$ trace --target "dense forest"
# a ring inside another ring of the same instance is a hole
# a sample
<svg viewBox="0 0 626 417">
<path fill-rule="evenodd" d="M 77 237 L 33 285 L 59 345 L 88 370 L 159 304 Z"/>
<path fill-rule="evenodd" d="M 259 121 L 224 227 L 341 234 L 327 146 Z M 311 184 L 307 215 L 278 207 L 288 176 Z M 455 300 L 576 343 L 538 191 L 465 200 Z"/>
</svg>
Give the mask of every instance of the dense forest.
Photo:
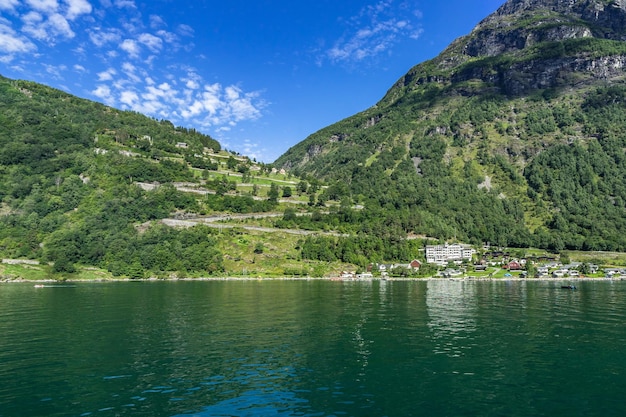
<svg viewBox="0 0 626 417">
<path fill-rule="evenodd" d="M 274 164 L 292 170 L 296 175 L 317 177 L 331 183 L 341 184 L 342 197 L 366 206 L 360 223 L 366 231 L 385 229 L 398 235 L 409 234 L 427 235 L 443 241 L 461 240 L 476 245 L 487 243 L 498 246 L 535 247 L 558 252 L 564 250 L 626 251 L 625 197 L 626 89 L 624 28 L 614 25 L 606 13 L 625 12 L 610 2 L 598 3 L 596 15 L 588 14 L 586 9 L 547 0 L 508 7 L 508 3 L 476 27 L 472 33 L 453 42 L 440 56 L 418 65 L 399 80 L 375 106 L 315 133 L 280 157 Z"/>
<path fill-rule="evenodd" d="M 370 209 L 360 215 L 370 215 L 376 226 L 362 218 L 358 223 L 367 228 L 384 227 L 401 235 L 411 231 L 445 240 L 455 238 L 476 244 L 487 242 L 500 246 L 537 247 L 559 251 L 564 249 L 589 250 L 625 250 L 625 159 L 626 85 L 590 89 L 583 98 L 542 93 L 525 102 L 507 101 L 497 96 L 476 98 L 453 109 L 450 101 L 447 108 L 454 110 L 405 125 L 401 116 L 391 111 L 375 125 L 365 130 L 357 128 L 340 149 L 321 155 L 303 169 L 295 168 L 299 174 L 328 172 L 337 182 L 340 198 L 351 198 L 364 203 Z M 344 126 L 333 126 L 315 138 L 321 138 Z"/>
</svg>

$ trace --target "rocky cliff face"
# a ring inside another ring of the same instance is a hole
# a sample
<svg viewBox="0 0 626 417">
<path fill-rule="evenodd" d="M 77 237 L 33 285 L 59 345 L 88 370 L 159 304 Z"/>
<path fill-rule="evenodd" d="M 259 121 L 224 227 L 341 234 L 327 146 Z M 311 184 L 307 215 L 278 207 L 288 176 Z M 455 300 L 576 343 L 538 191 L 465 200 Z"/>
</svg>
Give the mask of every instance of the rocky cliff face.
<svg viewBox="0 0 626 417">
<path fill-rule="evenodd" d="M 542 42 L 590 37 L 626 41 L 626 0 L 601 1 L 597 0 L 509 0 L 493 14 L 482 21 L 469 35 L 463 52 L 471 57 L 494 56 L 507 52 L 518 51 Z"/>
<path fill-rule="evenodd" d="M 519 96 L 534 90 L 562 87 L 574 88 L 601 80 L 607 81 L 623 77 L 626 69 L 626 54 L 614 56 L 593 58 L 583 57 L 568 57 L 545 60 L 532 60 L 513 64 L 509 67 L 498 71 L 487 71 L 483 68 L 476 68 L 470 71 L 455 74 L 451 79 L 454 84 L 478 78 L 484 82 L 499 86 L 502 93 L 511 96 Z"/>
<path fill-rule="evenodd" d="M 527 12 L 535 13 L 539 10 L 542 10 L 565 15 L 573 16 L 588 22 L 592 22 L 599 27 L 599 29 L 603 28 L 607 36 L 611 36 L 610 32 L 621 32 L 623 36 L 624 28 L 624 18 L 626 11 L 626 0 L 570 0 L 509 0 L 494 13 L 480 24 L 488 23 L 497 20 L 501 17 L 517 15 Z M 618 39 L 623 40 L 623 37 L 610 37 L 612 39 Z M 606 33 L 606 29 L 611 29 L 607 32 Z"/>
<path fill-rule="evenodd" d="M 400 88 L 434 82 L 445 85 L 475 80 L 480 80 L 498 87 L 507 95 L 520 95 L 536 89 L 552 88 L 575 83 L 581 84 L 599 79 L 610 79 L 623 75 L 626 58 L 626 46 L 621 42 L 626 41 L 626 0 L 509 0 L 493 14 L 480 22 L 470 34 L 455 41 L 438 57 L 432 61 L 429 70 L 420 65 L 412 69 L 395 87 Z"/>
</svg>

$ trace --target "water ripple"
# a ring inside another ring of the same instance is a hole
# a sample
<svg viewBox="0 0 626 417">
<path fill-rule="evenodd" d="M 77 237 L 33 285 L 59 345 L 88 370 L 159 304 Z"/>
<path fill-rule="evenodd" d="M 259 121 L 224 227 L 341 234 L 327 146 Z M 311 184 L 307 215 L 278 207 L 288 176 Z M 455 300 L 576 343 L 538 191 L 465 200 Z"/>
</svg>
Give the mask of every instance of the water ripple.
<svg viewBox="0 0 626 417">
<path fill-rule="evenodd" d="M 576 291 L 563 291 L 558 282 L 460 282 L 443 280 L 426 282 L 353 283 L 340 286 L 325 282 L 225 283 L 158 283 L 146 285 L 81 285 L 61 291 L 37 291 L 25 286 L 0 286 L 0 416 L 44 416 L 90 415 L 151 416 L 321 416 L 344 415 L 445 416 L 456 415 L 507 416 L 625 416 L 626 364 L 622 349 L 626 340 L 626 283 L 582 282 Z"/>
</svg>

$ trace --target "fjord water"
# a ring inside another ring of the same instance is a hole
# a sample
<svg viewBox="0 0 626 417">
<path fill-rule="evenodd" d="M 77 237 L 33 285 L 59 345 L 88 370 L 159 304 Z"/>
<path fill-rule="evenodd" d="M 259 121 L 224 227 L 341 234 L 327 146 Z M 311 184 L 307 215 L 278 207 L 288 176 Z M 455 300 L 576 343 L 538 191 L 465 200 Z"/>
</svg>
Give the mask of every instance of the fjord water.
<svg viewBox="0 0 626 417">
<path fill-rule="evenodd" d="M 31 283 L 0 285 L 0 416 L 494 416 L 626 416 L 626 282 L 581 282 L 576 290 L 563 290 L 560 282 L 480 282 L 439 280 L 423 282 L 234 281 L 84 284 L 34 289 Z"/>
</svg>

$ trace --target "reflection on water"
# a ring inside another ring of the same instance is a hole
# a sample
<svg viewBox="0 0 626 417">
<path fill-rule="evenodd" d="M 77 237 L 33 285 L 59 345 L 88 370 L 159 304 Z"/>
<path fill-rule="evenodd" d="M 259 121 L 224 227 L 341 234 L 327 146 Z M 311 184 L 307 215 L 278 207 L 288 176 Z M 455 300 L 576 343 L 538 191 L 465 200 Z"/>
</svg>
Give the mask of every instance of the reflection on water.
<svg viewBox="0 0 626 417">
<path fill-rule="evenodd" d="M 558 282 L 475 282 L 442 280 L 423 282 L 242 282 L 82 284 L 74 288 L 36 289 L 26 285 L 0 285 L 0 417 L 29 416 L 434 416 L 478 415 L 485 416 L 626 416 L 623 393 L 626 388 L 626 360 L 622 352 L 626 341 L 626 283 L 580 283 L 578 291 L 562 291 Z"/>
<path fill-rule="evenodd" d="M 476 297 L 474 293 L 475 286 L 466 284 L 466 282 L 443 280 L 432 280 L 427 282 L 427 292 L 426 301 L 429 319 L 428 326 L 436 343 L 433 352 L 437 354 L 446 354 L 454 357 L 463 355 L 464 350 L 471 348 L 471 333 L 476 330 L 475 316 L 476 312 Z"/>
</svg>

